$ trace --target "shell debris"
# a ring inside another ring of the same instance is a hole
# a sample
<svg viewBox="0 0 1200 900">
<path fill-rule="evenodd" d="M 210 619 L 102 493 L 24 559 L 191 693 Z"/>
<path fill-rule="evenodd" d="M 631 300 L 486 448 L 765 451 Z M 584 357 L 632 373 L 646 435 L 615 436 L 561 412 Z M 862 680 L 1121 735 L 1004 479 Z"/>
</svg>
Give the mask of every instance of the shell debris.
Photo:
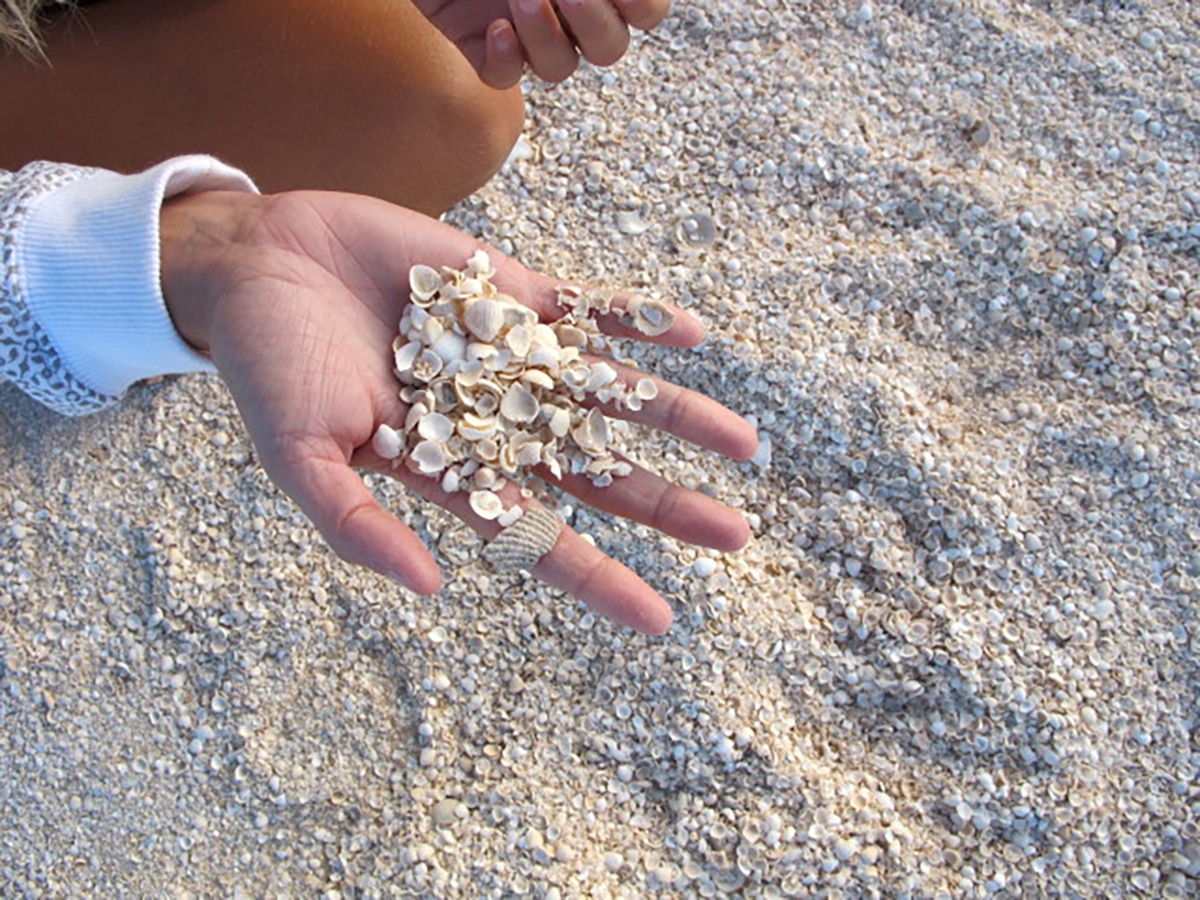
<svg viewBox="0 0 1200 900">
<path fill-rule="evenodd" d="M 373 443 L 380 455 L 441 481 L 444 489 L 470 492 L 472 509 L 484 518 L 495 519 L 505 513 L 495 477 L 519 478 L 534 466 L 544 465 L 557 477 L 564 473 L 585 474 L 595 485 L 606 486 L 632 469 L 618 457 L 620 428 L 597 409 L 583 406 L 589 399 L 636 412 L 658 393 L 654 382 L 645 378 L 626 386 L 613 365 L 586 357 L 610 348 L 595 322 L 596 315 L 610 313 L 649 337 L 664 333 L 675 321 L 671 308 L 656 300 L 635 296 L 623 309 L 614 305 L 611 293 L 564 286 L 558 300 L 567 313 L 551 324 L 540 323 L 535 312 L 493 286 L 494 267 L 486 251 L 478 250 L 466 261 L 465 270 L 416 264 L 409 271 L 410 298 L 391 348 L 402 400 L 410 407 L 401 430 L 386 422 L 378 427 Z M 515 522 L 517 515 L 508 510 L 504 520 Z"/>
</svg>

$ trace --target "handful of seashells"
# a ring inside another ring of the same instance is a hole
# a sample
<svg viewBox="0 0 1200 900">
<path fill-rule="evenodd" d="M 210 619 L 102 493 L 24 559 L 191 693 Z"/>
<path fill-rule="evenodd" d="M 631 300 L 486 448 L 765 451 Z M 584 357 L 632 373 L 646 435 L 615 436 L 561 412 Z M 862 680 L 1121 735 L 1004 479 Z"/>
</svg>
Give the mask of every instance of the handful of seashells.
<svg viewBox="0 0 1200 900">
<path fill-rule="evenodd" d="M 652 336 L 666 332 L 675 320 L 670 308 L 656 301 L 635 296 L 622 308 L 614 307 L 609 294 L 562 287 L 558 299 L 566 314 L 550 324 L 540 322 L 537 313 L 490 283 L 495 273 L 486 251 L 478 250 L 469 258 L 464 270 L 415 265 L 409 271 L 410 298 L 392 346 L 401 399 L 410 407 L 402 427 L 380 424 L 372 444 L 378 455 L 439 481 L 446 493 L 468 492 L 470 508 L 483 519 L 494 520 L 505 529 L 484 553 L 497 570 L 529 569 L 552 547 L 558 532 L 557 518 L 537 507 L 529 517 L 520 503 L 506 505 L 500 493 L 508 482 L 517 483 L 535 467 L 544 466 L 555 479 L 568 473 L 585 476 L 599 488 L 633 471 L 630 464 L 616 456 L 618 422 L 611 422 L 597 404 L 635 411 L 658 395 L 658 383 L 645 376 L 627 385 L 614 366 L 590 354 L 611 349 L 595 321 L 597 314 L 611 314 L 641 333 Z"/>
</svg>

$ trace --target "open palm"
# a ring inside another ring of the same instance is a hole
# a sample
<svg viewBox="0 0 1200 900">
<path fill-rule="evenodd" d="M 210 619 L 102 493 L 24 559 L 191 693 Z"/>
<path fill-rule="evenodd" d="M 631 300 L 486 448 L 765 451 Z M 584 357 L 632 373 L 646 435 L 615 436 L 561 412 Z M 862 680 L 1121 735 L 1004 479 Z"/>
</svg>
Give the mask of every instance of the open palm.
<svg viewBox="0 0 1200 900">
<path fill-rule="evenodd" d="M 422 215 L 376 200 L 355 195 L 304 192 L 265 198 L 231 195 L 250 210 L 216 241 L 206 221 L 223 213 L 229 200 L 201 194 L 172 205 L 170 214 L 191 216 L 185 229 L 164 226 L 164 281 L 176 320 L 203 324 L 181 330 L 193 343 L 208 347 L 235 400 L 268 474 L 299 504 L 339 556 L 388 575 L 419 592 L 435 592 L 440 582 L 436 563 L 415 535 L 379 504 L 354 471 L 357 466 L 393 473 L 413 490 L 452 511 L 488 539 L 500 528 L 472 513 L 463 494 L 444 494 L 437 480 L 389 464 L 374 453 L 370 443 L 378 424 L 405 421 L 389 350 L 408 294 L 407 273 L 411 264 L 460 265 L 480 246 L 474 239 Z M 744 518 L 722 504 L 635 467 L 633 474 L 602 490 L 569 475 L 557 483 L 590 504 L 692 542 L 727 550 L 738 549 L 749 536 Z M 637 576 L 565 527 L 556 544 L 533 572 L 616 620 L 646 632 L 662 632 L 672 618 L 667 603 Z M 743 419 L 702 395 L 663 382 L 660 395 L 636 419 L 721 453 L 744 459 L 755 451 L 755 432 Z M 557 284 L 490 250 L 497 272 L 494 282 L 548 319 L 556 316 Z M 699 322 L 682 312 L 671 330 L 654 340 L 676 346 L 694 345 L 703 335 Z M 165 245 L 177 232 L 190 235 L 171 250 Z M 205 311 L 195 319 L 183 308 L 189 304 Z M 167 265 L 187 276 L 167 275 Z"/>
</svg>

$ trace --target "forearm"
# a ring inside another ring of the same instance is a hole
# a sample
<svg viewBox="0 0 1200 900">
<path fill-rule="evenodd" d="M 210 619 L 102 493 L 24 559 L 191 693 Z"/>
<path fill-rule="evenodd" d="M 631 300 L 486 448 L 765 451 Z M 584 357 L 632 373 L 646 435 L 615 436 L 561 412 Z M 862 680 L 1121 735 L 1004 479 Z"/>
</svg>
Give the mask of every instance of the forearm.
<svg viewBox="0 0 1200 900">
<path fill-rule="evenodd" d="M 437 215 L 484 183 L 506 158 L 522 124 L 520 92 L 496 92 L 481 85 L 466 60 L 405 0 L 174 0 L 107 0 L 80 12 L 56 17 L 43 34 L 46 62 L 38 63 L 15 52 L 0 56 L 0 168 L 15 169 L 37 159 L 58 159 L 125 172 L 139 171 L 163 159 L 198 152 L 212 154 L 246 172 L 268 192 L 308 188 L 367 194 Z"/>
<path fill-rule="evenodd" d="M 179 337 L 161 292 L 159 256 L 159 217 L 164 198 L 198 188 L 254 190 L 245 177 L 206 156 L 177 159 L 134 176 L 45 163 L 36 164 L 6 178 L 0 189 L 0 242 L 4 255 L 0 295 L 0 344 L 4 375 L 44 404 L 69 415 L 91 412 L 113 402 L 130 383 L 145 377 L 176 372 L 212 370 L 211 363 Z"/>
</svg>

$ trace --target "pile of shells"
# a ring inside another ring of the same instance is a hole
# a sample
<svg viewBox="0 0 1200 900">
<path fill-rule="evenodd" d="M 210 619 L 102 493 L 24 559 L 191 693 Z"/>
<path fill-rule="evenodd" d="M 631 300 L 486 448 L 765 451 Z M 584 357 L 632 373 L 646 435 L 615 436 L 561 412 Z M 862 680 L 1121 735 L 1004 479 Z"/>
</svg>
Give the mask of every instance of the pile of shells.
<svg viewBox="0 0 1200 900">
<path fill-rule="evenodd" d="M 393 346 L 395 369 L 409 411 L 401 429 L 381 423 L 372 442 L 378 455 L 440 481 L 443 491 L 469 491 L 471 508 L 481 517 L 508 526 L 522 515 L 518 504 L 507 508 L 499 493 L 509 480 L 517 482 L 534 467 L 543 466 L 556 479 L 568 474 L 583 475 L 602 488 L 632 471 L 631 465 L 615 455 L 614 426 L 598 406 L 604 403 L 617 410 L 636 411 L 659 394 L 656 382 L 644 376 L 631 385 L 623 382 L 615 366 L 590 354 L 609 351 L 607 342 L 594 321 L 597 314 L 614 314 L 637 331 L 653 336 L 669 330 L 675 316 L 664 304 L 645 298 L 632 298 L 623 309 L 612 306 L 611 295 L 568 287 L 560 288 L 559 301 L 566 313 L 553 323 L 540 322 L 536 313 L 490 283 L 495 273 L 486 251 L 476 251 L 463 270 L 416 265 L 410 269 L 411 303 L 405 308 Z"/>
</svg>

